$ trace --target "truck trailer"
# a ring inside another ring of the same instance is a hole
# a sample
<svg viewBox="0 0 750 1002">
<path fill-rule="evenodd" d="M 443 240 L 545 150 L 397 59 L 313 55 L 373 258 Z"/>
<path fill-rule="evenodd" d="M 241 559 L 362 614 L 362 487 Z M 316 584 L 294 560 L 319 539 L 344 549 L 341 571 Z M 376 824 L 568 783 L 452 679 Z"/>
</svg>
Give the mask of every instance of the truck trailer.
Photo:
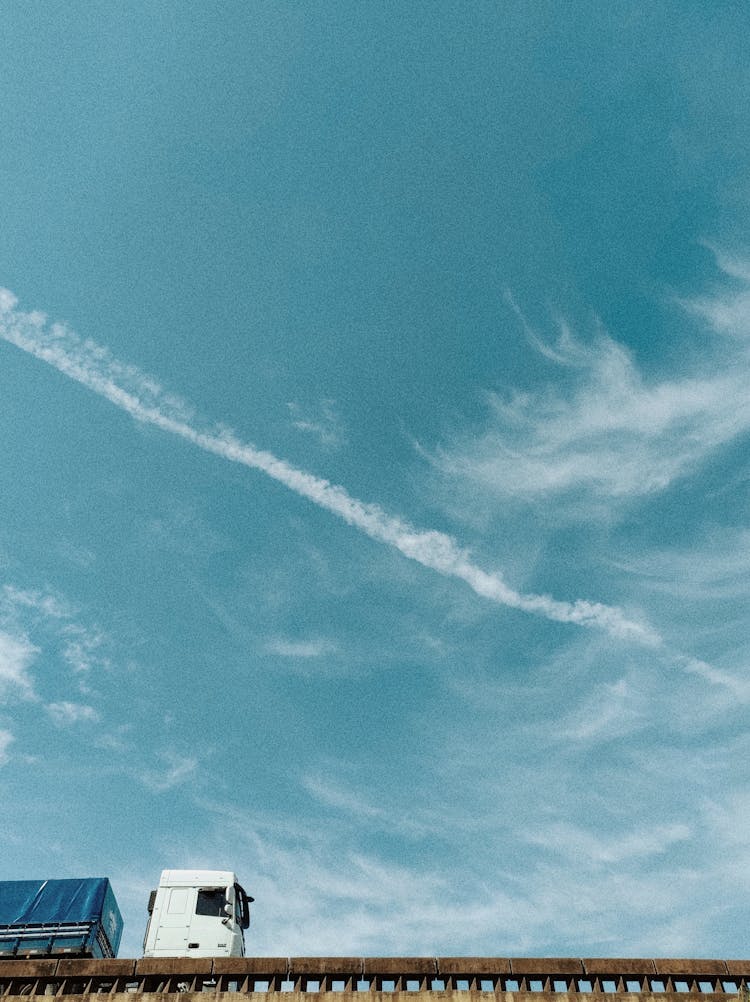
<svg viewBox="0 0 750 1002">
<path fill-rule="evenodd" d="M 95 878 L 7 881 L 0 881 L 0 959 L 19 957 L 77 957 L 110 958 L 116 957 L 123 929 L 122 917 L 109 881 L 102 877 Z"/>
</svg>

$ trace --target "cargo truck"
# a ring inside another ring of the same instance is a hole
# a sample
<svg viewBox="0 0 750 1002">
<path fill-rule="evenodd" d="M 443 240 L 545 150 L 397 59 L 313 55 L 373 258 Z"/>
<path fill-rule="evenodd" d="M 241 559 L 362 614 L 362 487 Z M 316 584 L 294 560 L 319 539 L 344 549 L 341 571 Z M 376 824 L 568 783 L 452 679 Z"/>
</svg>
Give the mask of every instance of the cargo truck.
<svg viewBox="0 0 750 1002">
<path fill-rule="evenodd" d="M 0 959 L 35 956 L 112 958 L 117 955 L 123 928 L 123 921 L 109 881 L 105 878 L 0 881 Z"/>
<path fill-rule="evenodd" d="M 240 957 L 245 955 L 244 931 L 250 923 L 249 905 L 254 899 L 248 896 L 232 871 L 192 870 L 170 870 L 162 871 L 159 887 L 151 893 L 148 910 L 149 918 L 143 945 L 144 957 L 216 957 L 221 956 Z"/>
</svg>

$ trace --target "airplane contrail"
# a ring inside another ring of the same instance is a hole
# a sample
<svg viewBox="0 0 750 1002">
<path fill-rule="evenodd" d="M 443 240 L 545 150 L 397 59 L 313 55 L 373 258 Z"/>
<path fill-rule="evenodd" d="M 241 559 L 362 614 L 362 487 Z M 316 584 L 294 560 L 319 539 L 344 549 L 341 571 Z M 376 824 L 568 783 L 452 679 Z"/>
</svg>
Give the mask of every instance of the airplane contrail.
<svg viewBox="0 0 750 1002">
<path fill-rule="evenodd" d="M 49 322 L 43 313 L 19 311 L 16 297 L 9 290 L 0 289 L 0 337 L 98 394 L 139 421 L 158 427 L 222 458 L 261 471 L 289 489 L 335 515 L 373 539 L 393 547 L 408 558 L 443 575 L 464 581 L 475 593 L 500 605 L 535 614 L 551 620 L 601 629 L 611 635 L 654 647 L 661 645 L 661 639 L 648 624 L 628 618 L 620 608 L 580 599 L 568 603 L 545 595 L 518 592 L 505 583 L 499 571 L 485 572 L 451 536 L 436 530 L 418 530 L 403 519 L 388 514 L 380 506 L 355 499 L 344 488 L 295 467 L 271 453 L 239 440 L 231 430 L 220 427 L 201 431 L 186 404 L 166 392 L 156 380 L 114 358 L 107 349 L 89 340 L 83 340 L 66 326 Z"/>
</svg>

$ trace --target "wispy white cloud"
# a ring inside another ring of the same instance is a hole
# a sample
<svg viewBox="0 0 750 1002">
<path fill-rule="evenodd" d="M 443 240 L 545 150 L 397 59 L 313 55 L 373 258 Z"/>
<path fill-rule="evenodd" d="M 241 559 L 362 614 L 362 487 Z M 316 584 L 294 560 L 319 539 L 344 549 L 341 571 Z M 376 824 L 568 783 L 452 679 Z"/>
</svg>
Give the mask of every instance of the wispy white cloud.
<svg viewBox="0 0 750 1002">
<path fill-rule="evenodd" d="M 704 245 L 713 253 L 719 267 L 724 275 L 737 281 L 738 287 L 732 288 L 722 287 L 712 295 L 677 300 L 684 308 L 707 321 L 709 325 L 717 331 L 732 337 L 744 338 L 750 335 L 750 262 L 743 258 L 732 255 L 705 240 Z"/>
<path fill-rule="evenodd" d="M 287 658 L 313 659 L 336 653 L 336 646 L 332 641 L 324 639 L 294 640 L 279 637 L 269 640 L 265 646 L 265 650 L 272 655 Z"/>
<path fill-rule="evenodd" d="M 310 412 L 305 411 L 298 403 L 290 402 L 287 405 L 292 421 L 292 426 L 299 431 L 311 434 L 318 439 L 325 448 L 339 448 L 345 441 L 341 420 L 335 408 L 335 402 L 331 398 L 322 399 L 317 408 Z"/>
<path fill-rule="evenodd" d="M 348 953 L 352 955 L 410 951 L 429 954 L 449 927 L 455 928 L 452 917 L 446 922 L 446 901 L 451 901 L 452 915 L 464 919 L 466 935 L 459 940 L 463 945 L 486 917 L 484 910 L 472 920 L 463 910 L 446 872 L 396 863 L 352 848 L 330 819 L 321 824 L 298 825 L 280 816 L 270 822 L 257 812 L 249 815 L 235 809 L 217 808 L 219 845 L 234 842 L 234 854 L 239 870 L 247 857 L 248 888 L 256 899 L 251 950 L 258 953 Z"/>
<path fill-rule="evenodd" d="M 129 755 L 133 753 L 134 745 L 132 734 L 133 726 L 130 722 L 105 729 L 100 728 L 92 739 L 95 746 L 120 755 Z"/>
<path fill-rule="evenodd" d="M 642 595 L 648 595 L 651 606 L 671 623 L 671 633 L 692 637 L 691 648 L 703 651 L 704 657 L 675 656 L 674 661 L 687 675 L 702 679 L 710 687 L 703 690 L 708 703 L 702 707 L 702 714 L 723 707 L 724 713 L 733 706 L 747 705 L 750 700 L 750 640 L 747 633 L 747 609 L 750 598 L 750 532 L 743 528 L 710 526 L 703 534 L 691 539 L 689 546 L 660 547 L 629 555 L 619 555 L 613 566 L 627 573 Z"/>
<path fill-rule="evenodd" d="M 427 955 L 484 953 L 495 955 L 590 953 L 634 953 L 647 948 L 658 954 L 670 945 L 677 954 L 697 950 L 710 920 L 704 913 L 699 921 L 678 927 L 674 916 L 693 908 L 717 874 L 700 874 L 670 859 L 670 849 L 688 844 L 694 832 L 681 821 L 630 827 L 624 834 L 606 837 L 572 824 L 538 824 L 536 841 L 523 831 L 509 856 L 469 832 L 465 840 L 452 841 L 453 860 L 447 865 L 427 850 L 419 860 L 394 859 L 355 847 L 381 819 L 365 816 L 356 834 L 329 818 L 302 826 L 278 814 L 270 820 L 261 813 L 214 806 L 216 851 L 231 846 L 238 870 L 256 898 L 255 920 L 250 933 L 253 953 L 370 955 L 376 953 Z M 511 805 L 505 802 L 498 807 L 506 817 Z M 522 842 L 529 854 L 518 853 Z"/>
<path fill-rule="evenodd" d="M 105 641 L 104 636 L 100 633 L 84 627 L 79 624 L 74 623 L 66 626 L 64 632 L 66 637 L 63 649 L 63 655 L 66 661 L 76 673 L 85 673 L 97 666 L 105 666 L 109 664 L 109 660 L 101 655 L 100 651 Z"/>
<path fill-rule="evenodd" d="M 197 758 L 187 755 L 183 755 L 173 750 L 167 750 L 157 755 L 157 761 L 162 766 L 142 771 L 136 775 L 140 782 L 149 790 L 154 793 L 164 793 L 182 785 L 192 778 L 196 773 L 199 763 Z"/>
<path fill-rule="evenodd" d="M 696 675 L 708 682 L 709 684 L 725 691 L 728 696 L 737 703 L 744 705 L 750 702 L 750 680 L 747 676 L 739 677 L 732 673 L 715 667 L 698 658 L 685 657 L 680 659 L 682 666 L 687 673 Z"/>
<path fill-rule="evenodd" d="M 643 692 L 623 677 L 613 682 L 596 686 L 580 706 L 571 711 L 563 718 L 558 736 L 567 742 L 603 741 L 615 740 L 650 723 L 650 715 L 645 712 Z"/>
<path fill-rule="evenodd" d="M 743 528 L 711 529 L 704 538 L 693 541 L 691 546 L 653 549 L 639 555 L 619 556 L 616 566 L 639 578 L 639 587 L 677 598 L 684 603 L 700 604 L 719 600 L 725 603 L 734 600 L 746 601 L 750 596 L 750 530 Z"/>
<path fill-rule="evenodd" d="M 60 726 L 68 726 L 83 722 L 97 722 L 100 718 L 99 713 L 90 705 L 66 701 L 49 703 L 46 708 L 54 723 Z"/>
<path fill-rule="evenodd" d="M 387 812 L 382 808 L 371 803 L 359 793 L 347 788 L 339 783 L 334 783 L 329 779 L 319 775 L 306 775 L 302 781 L 303 787 L 317 800 L 321 803 L 360 818 L 383 818 Z"/>
<path fill-rule="evenodd" d="M 24 699 L 35 699 L 35 695 L 33 682 L 30 673 L 31 665 L 40 650 L 25 637 L 13 635 L 4 631 L 0 631 L 0 698 L 10 691 Z"/>
<path fill-rule="evenodd" d="M 647 624 L 630 617 L 619 608 L 583 599 L 567 602 L 543 595 L 521 593 L 509 586 L 498 571 L 488 572 L 476 564 L 466 550 L 444 532 L 417 530 L 406 521 L 390 515 L 375 504 L 361 502 L 349 495 L 344 488 L 294 467 L 270 453 L 241 442 L 228 428 L 200 430 L 185 404 L 165 393 L 156 381 L 115 360 L 107 350 L 89 341 L 83 341 L 61 324 L 47 325 L 44 315 L 18 311 L 16 298 L 6 290 L 0 296 L 0 337 L 40 359 L 105 398 L 138 420 L 168 431 L 215 455 L 260 471 L 378 541 L 395 548 L 406 557 L 444 575 L 464 581 L 477 594 L 497 604 L 532 613 L 556 621 L 603 629 L 612 635 L 648 644 L 659 643 L 659 638 Z"/>
<path fill-rule="evenodd" d="M 3 728 L 0 732 L 0 767 L 4 765 L 9 759 L 9 755 L 8 750 L 14 739 L 13 733 Z"/>
<path fill-rule="evenodd" d="M 420 780 L 408 789 L 391 789 L 381 770 L 319 760 L 299 778 L 302 788 L 315 800 L 314 811 L 195 804 L 217 817 L 203 832 L 199 848 L 186 839 L 181 859 L 199 859 L 206 846 L 229 857 L 256 900 L 248 948 L 257 953 L 433 954 L 466 952 L 511 955 L 694 955 L 721 951 L 722 936 L 741 913 L 750 870 L 750 838 L 744 830 L 748 799 L 741 776 L 750 741 L 736 732 L 743 715 L 723 716 L 695 743 L 693 727 L 703 726 L 700 686 L 686 696 L 689 682 L 666 672 L 636 705 L 648 723 L 635 742 L 627 731 L 597 748 L 597 753 L 559 734 L 561 708 L 586 711 L 587 674 L 601 663 L 589 664 L 573 679 L 558 661 L 532 681 L 497 682 L 506 692 L 482 693 L 483 708 L 469 713 L 459 704 L 429 734 L 414 771 Z M 624 707 L 641 678 L 660 673 L 652 661 L 628 676 L 620 664 L 592 711 L 599 713 L 621 692 Z M 606 662 L 608 642 L 595 634 L 581 634 L 572 643 L 597 646 L 599 658 Z M 642 652 L 615 652 L 615 656 L 639 669 Z M 547 712 L 538 716 L 539 689 L 552 687 Z M 679 726 L 672 726 L 677 705 L 689 702 Z M 728 777 L 726 763 L 739 764 L 740 772 Z M 571 672 L 582 658 L 571 653 Z M 617 711 L 605 726 L 617 728 Z"/>
<path fill-rule="evenodd" d="M 6 609 L 23 608 L 30 609 L 49 619 L 68 619 L 72 614 L 71 608 L 58 597 L 38 591 L 20 589 L 12 585 L 7 584 L 2 587 L 2 604 Z"/>
<path fill-rule="evenodd" d="M 103 652 L 108 640 L 101 631 L 84 624 L 79 620 L 76 609 L 62 597 L 44 591 L 25 589 L 7 583 L 0 588 L 0 623 L 10 635 L 25 637 L 29 634 L 37 640 L 40 636 L 47 639 L 38 641 L 46 648 L 53 647 L 56 653 L 77 675 L 82 676 L 95 667 L 107 667 L 110 661 Z M 86 682 L 80 677 L 79 688 L 85 688 Z"/>
<path fill-rule="evenodd" d="M 630 832 L 600 835 L 570 823 L 554 823 L 541 830 L 529 833 L 527 837 L 529 841 L 563 855 L 575 857 L 578 864 L 595 866 L 617 864 L 627 860 L 663 855 L 677 842 L 684 842 L 692 836 L 691 830 L 686 824 L 677 823 L 638 828 Z"/>
<path fill-rule="evenodd" d="M 408 811 L 399 808 L 392 802 L 378 803 L 362 776 L 356 789 L 351 782 L 346 782 L 339 776 L 326 774 L 322 771 L 303 775 L 301 785 L 320 806 L 336 812 L 340 826 L 349 823 L 360 827 L 363 823 L 371 830 L 405 837 L 411 840 L 418 840 L 430 836 L 438 829 L 445 830 L 445 815 L 422 804 L 418 806 L 412 802 Z"/>
<path fill-rule="evenodd" d="M 557 340 L 549 344 L 532 327 L 510 297 L 510 301 L 533 347 L 558 368 L 556 383 L 534 392 L 487 395 L 490 417 L 484 434 L 461 437 L 432 457 L 438 469 L 459 481 L 465 480 L 495 497 L 530 499 L 579 492 L 601 499 L 638 497 L 659 491 L 694 469 L 712 451 L 750 429 L 750 395 L 746 392 L 750 373 L 750 266 L 719 256 L 718 261 L 725 274 L 744 283 L 740 290 L 728 287 L 727 280 L 712 296 L 684 301 L 682 306 L 705 321 L 715 339 L 731 334 L 712 346 L 693 374 L 671 379 L 646 379 L 630 352 L 600 328 L 588 345 L 573 336 L 568 326 L 560 322 Z"/>
</svg>

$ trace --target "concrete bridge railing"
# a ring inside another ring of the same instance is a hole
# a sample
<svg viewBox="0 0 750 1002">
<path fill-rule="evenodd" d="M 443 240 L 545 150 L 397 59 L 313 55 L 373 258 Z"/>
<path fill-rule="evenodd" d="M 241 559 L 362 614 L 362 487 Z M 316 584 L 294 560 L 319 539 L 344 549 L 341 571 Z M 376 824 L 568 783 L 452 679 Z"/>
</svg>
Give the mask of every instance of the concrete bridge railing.
<svg viewBox="0 0 750 1002">
<path fill-rule="evenodd" d="M 112 959 L 35 958 L 0 960 L 0 999 L 14 999 L 23 996 L 133 995 L 204 993 L 276 994 L 289 992 L 304 996 L 331 992 L 332 996 L 344 994 L 412 992 L 454 994 L 479 992 L 508 995 L 543 996 L 562 1002 L 561 995 L 630 996 L 694 995 L 724 998 L 742 996 L 749 1002 L 750 961 L 703 959 L 429 957 L 261 957 L 257 958 L 216 958 Z"/>
</svg>

